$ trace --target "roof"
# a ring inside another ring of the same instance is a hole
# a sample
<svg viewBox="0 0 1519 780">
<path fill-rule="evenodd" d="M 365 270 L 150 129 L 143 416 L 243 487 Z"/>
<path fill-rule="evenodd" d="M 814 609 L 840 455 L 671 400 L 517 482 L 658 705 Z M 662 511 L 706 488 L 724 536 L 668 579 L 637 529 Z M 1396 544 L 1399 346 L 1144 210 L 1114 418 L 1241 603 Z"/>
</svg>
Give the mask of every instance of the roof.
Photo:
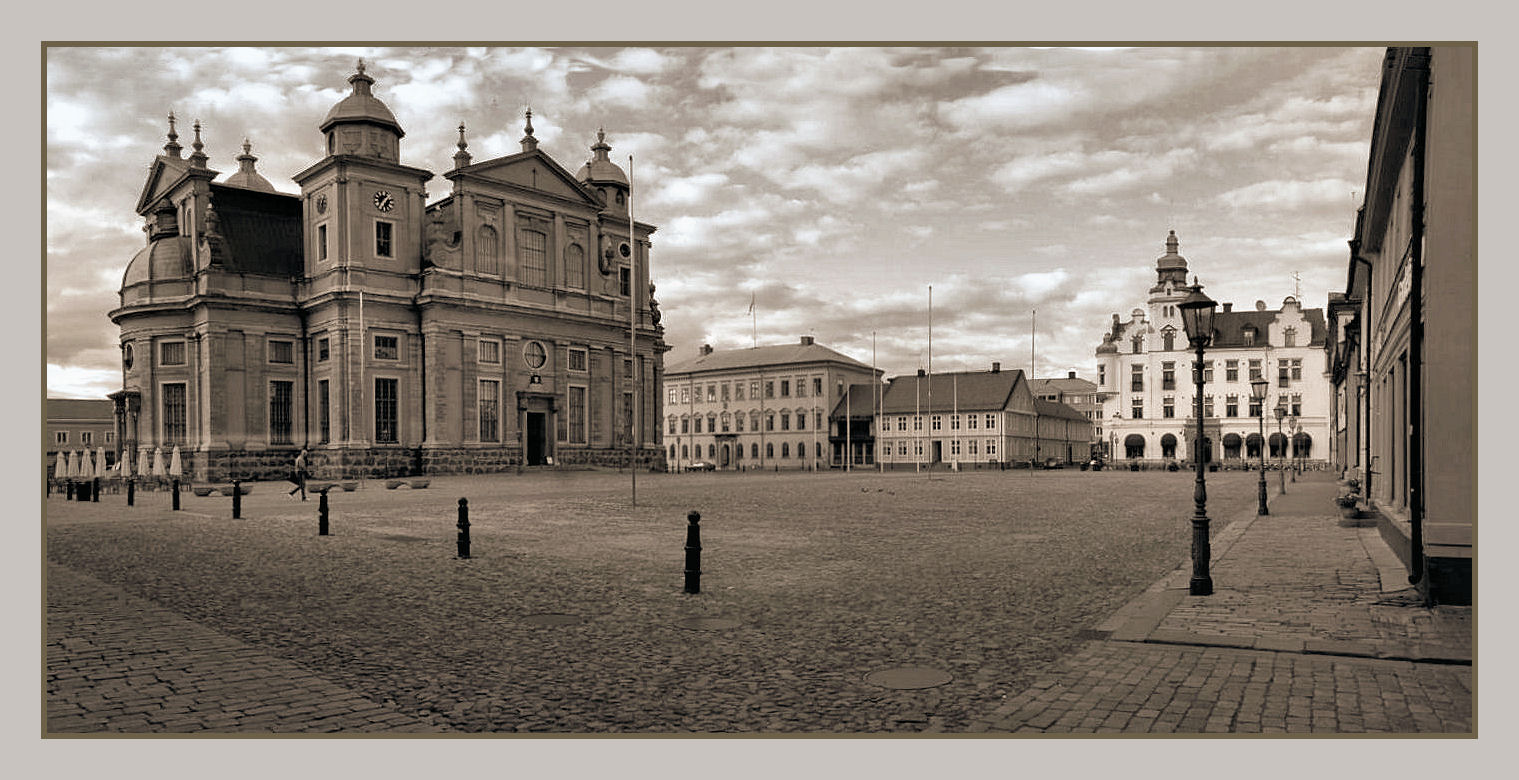
<svg viewBox="0 0 1519 780">
<path fill-rule="evenodd" d="M 1034 408 L 1037 415 L 1044 417 L 1051 417 L 1071 419 L 1090 423 L 1090 419 L 1084 414 L 1063 403 L 1047 401 L 1040 399 L 1036 396 L 1034 400 Z"/>
<path fill-rule="evenodd" d="M 218 221 L 218 230 L 228 246 L 228 255 L 222 262 L 227 271 L 285 276 L 299 276 L 303 271 L 302 208 L 299 196 L 276 193 L 266 193 L 213 182 L 211 186 L 212 202 Z"/>
<path fill-rule="evenodd" d="M 679 374 L 821 362 L 833 362 L 870 371 L 871 367 L 831 349 L 815 343 L 757 347 L 744 349 L 717 351 L 665 368 L 665 376 Z"/>
<path fill-rule="evenodd" d="M 840 398 L 829 413 L 830 417 L 843 416 L 847 410 L 849 416 L 856 419 L 873 417 L 876 400 L 876 394 L 877 388 L 869 384 L 851 384 L 846 395 Z"/>
<path fill-rule="evenodd" d="M 1059 377 L 1055 378 L 1033 379 L 1029 382 L 1031 391 L 1036 395 L 1052 392 L 1071 393 L 1089 393 L 1097 391 L 1097 385 L 1091 381 L 1077 377 Z"/>
<path fill-rule="evenodd" d="M 1280 310 L 1244 310 L 1227 312 L 1219 311 L 1215 313 L 1214 322 L 1215 338 L 1208 348 L 1222 348 L 1262 346 L 1260 338 L 1252 343 L 1246 343 L 1242 335 L 1247 326 L 1253 326 L 1257 333 L 1264 334 L 1269 332 L 1269 326 L 1281 314 Z M 1302 314 L 1312 327 L 1308 346 L 1322 345 L 1327 335 L 1327 328 L 1322 309 L 1302 309 Z"/>
<path fill-rule="evenodd" d="M 113 421 L 115 402 L 109 399 L 72 399 L 46 398 L 46 416 L 48 420 L 90 420 Z"/>
<path fill-rule="evenodd" d="M 887 387 L 882 404 L 882 413 L 897 414 L 922 412 L 981 411 L 1005 409 L 1019 382 L 1025 381 L 1021 368 L 996 372 L 986 371 L 933 374 L 931 385 L 935 389 L 930 406 L 928 376 L 920 378 L 915 375 L 893 377 Z"/>
<path fill-rule="evenodd" d="M 379 124 L 391 128 L 400 136 L 404 136 L 404 132 L 392 113 L 383 101 L 373 95 L 371 89 L 374 79 L 365 74 L 361 62 L 357 73 L 350 77 L 349 81 L 353 88 L 353 92 L 333 106 L 318 128 L 324 133 L 333 125 L 342 122 L 359 122 Z"/>
<path fill-rule="evenodd" d="M 169 236 L 153 240 L 136 254 L 128 264 L 123 275 L 122 288 L 150 280 L 183 279 L 193 275 L 193 265 L 191 257 L 191 238 L 187 236 Z"/>
</svg>

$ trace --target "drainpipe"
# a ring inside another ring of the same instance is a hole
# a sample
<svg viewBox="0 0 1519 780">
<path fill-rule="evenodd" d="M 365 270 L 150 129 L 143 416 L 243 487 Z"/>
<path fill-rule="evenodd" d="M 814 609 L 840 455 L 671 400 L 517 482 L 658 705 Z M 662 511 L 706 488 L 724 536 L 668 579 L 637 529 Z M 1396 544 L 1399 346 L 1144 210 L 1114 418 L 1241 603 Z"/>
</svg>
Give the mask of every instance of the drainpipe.
<svg viewBox="0 0 1519 780">
<path fill-rule="evenodd" d="M 1427 110 L 1429 79 L 1429 49 L 1413 55 L 1411 69 L 1416 76 L 1415 121 L 1413 144 L 1413 169 L 1410 253 L 1411 279 L 1409 299 L 1410 332 L 1409 389 L 1410 428 L 1408 433 L 1409 461 L 1409 514 L 1411 530 L 1411 551 L 1409 583 L 1418 583 L 1423 580 L 1427 563 L 1423 551 L 1424 475 L 1422 386 L 1423 382 L 1422 354 L 1424 335 L 1424 326 L 1422 314 L 1423 272 L 1422 268 L 1424 235 Z M 1426 603 L 1430 600 L 1429 584 L 1425 580 L 1423 590 Z"/>
<path fill-rule="evenodd" d="M 1359 388 L 1361 411 L 1359 426 L 1363 429 L 1360 435 L 1364 454 L 1362 462 L 1363 480 L 1362 490 L 1366 500 L 1370 502 L 1372 477 L 1371 462 L 1370 395 L 1370 368 L 1371 364 L 1370 347 L 1371 340 L 1369 333 L 1372 323 L 1374 288 L 1372 284 L 1372 263 L 1358 253 L 1362 242 L 1357 238 L 1350 241 L 1353 262 L 1364 264 L 1366 268 L 1366 289 L 1362 327 L 1363 334 L 1360 346 L 1362 369 L 1359 379 Z"/>
<path fill-rule="evenodd" d="M 309 393 L 310 344 L 308 328 L 308 313 L 302 309 L 299 313 L 301 328 L 302 360 L 301 368 L 302 392 L 303 448 L 309 448 L 310 444 Z"/>
</svg>

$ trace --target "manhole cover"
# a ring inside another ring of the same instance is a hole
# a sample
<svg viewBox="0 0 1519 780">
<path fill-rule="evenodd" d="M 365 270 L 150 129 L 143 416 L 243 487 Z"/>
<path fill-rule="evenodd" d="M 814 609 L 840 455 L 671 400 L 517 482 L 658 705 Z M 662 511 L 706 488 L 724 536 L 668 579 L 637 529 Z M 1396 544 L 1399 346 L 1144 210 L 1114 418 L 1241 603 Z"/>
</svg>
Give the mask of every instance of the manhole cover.
<svg viewBox="0 0 1519 780">
<path fill-rule="evenodd" d="M 426 541 L 425 538 L 407 535 L 391 534 L 386 535 L 380 535 L 378 538 L 389 541 L 400 542 L 419 542 Z"/>
<path fill-rule="evenodd" d="M 680 627 L 692 630 L 705 630 L 710 631 L 731 629 L 739 626 L 740 622 L 736 620 L 725 618 L 701 617 L 679 620 L 676 625 Z"/>
<path fill-rule="evenodd" d="M 542 613 L 524 616 L 523 621 L 530 624 L 544 626 L 557 626 L 578 624 L 582 622 L 582 617 L 575 615 L 556 613 Z"/>
<path fill-rule="evenodd" d="M 944 685 L 953 679 L 951 675 L 941 670 L 924 667 L 899 667 L 872 672 L 864 679 L 869 683 L 883 687 L 902 690 L 921 689 Z"/>
</svg>

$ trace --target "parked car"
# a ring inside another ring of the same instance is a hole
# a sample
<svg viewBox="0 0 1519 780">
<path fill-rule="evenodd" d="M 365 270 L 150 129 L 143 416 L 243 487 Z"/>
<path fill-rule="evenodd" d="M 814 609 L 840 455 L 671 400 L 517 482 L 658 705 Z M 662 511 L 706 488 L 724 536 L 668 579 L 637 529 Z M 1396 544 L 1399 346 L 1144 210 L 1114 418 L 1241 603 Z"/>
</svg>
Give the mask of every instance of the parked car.
<svg viewBox="0 0 1519 780">
<path fill-rule="evenodd" d="M 1061 469 L 1065 468 L 1065 463 L 1059 459 L 1054 457 L 1050 457 L 1045 460 L 1043 466 L 1044 469 Z"/>
<path fill-rule="evenodd" d="M 694 461 L 686 466 L 686 471 L 714 471 L 716 467 L 714 463 L 703 461 Z"/>
<path fill-rule="evenodd" d="M 1101 458 L 1094 458 L 1088 463 L 1088 467 L 1093 471 L 1099 471 L 1103 469 L 1106 464 Z"/>
</svg>

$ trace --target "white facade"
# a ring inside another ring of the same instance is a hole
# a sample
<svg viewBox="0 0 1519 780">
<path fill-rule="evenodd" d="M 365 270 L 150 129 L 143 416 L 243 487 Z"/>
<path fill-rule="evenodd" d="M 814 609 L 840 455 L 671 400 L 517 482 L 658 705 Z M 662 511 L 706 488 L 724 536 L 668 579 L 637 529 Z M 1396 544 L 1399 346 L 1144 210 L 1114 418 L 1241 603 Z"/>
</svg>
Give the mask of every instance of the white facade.
<svg viewBox="0 0 1519 780">
<path fill-rule="evenodd" d="M 1300 460 L 1305 464 L 1327 463 L 1330 453 L 1330 407 L 1332 396 L 1327 355 L 1323 347 L 1326 333 L 1323 309 L 1303 309 L 1297 300 L 1288 296 L 1278 310 L 1270 310 L 1259 300 L 1252 310 L 1236 311 L 1231 303 L 1220 303 L 1216 314 L 1214 343 L 1204 354 L 1204 435 L 1208 439 L 1209 457 L 1227 466 L 1256 458 L 1261 425 L 1252 407 L 1250 379 L 1261 374 L 1270 382 L 1264 403 L 1266 459 Z M 1114 313 L 1111 329 L 1097 351 L 1097 382 L 1102 401 L 1103 427 L 1113 460 L 1192 460 L 1196 413 L 1194 367 L 1196 352 L 1189 347 L 1177 304 L 1188 295 L 1186 260 L 1178 254 L 1174 230 L 1167 240 L 1167 253 L 1157 261 L 1158 283 L 1150 289 L 1145 307 L 1134 309 L 1126 323 Z M 1273 410 L 1279 405 L 1287 411 L 1279 426 Z"/>
</svg>

